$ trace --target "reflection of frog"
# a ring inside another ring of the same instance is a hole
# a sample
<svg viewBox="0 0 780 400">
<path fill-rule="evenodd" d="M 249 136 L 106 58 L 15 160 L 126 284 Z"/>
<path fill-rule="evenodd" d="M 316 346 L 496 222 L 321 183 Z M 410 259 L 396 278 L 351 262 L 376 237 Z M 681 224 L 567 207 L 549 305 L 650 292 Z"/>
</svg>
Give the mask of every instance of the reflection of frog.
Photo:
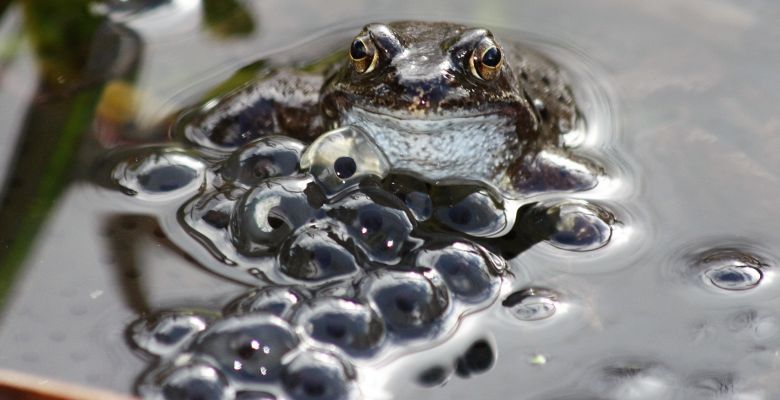
<svg viewBox="0 0 780 400">
<path fill-rule="evenodd" d="M 362 127 L 385 152 L 394 168 L 408 170 L 430 179 L 458 178 L 483 180 L 524 193 L 552 190 L 580 190 L 594 186 L 595 178 L 586 165 L 575 161 L 565 152 L 557 147 L 560 134 L 567 132 L 575 124 L 578 113 L 570 91 L 551 62 L 536 52 L 516 44 L 500 44 L 489 31 L 447 23 L 398 22 L 367 25 L 352 42 L 345 61 L 336 65 L 324 76 L 283 69 L 272 72 L 261 80 L 210 104 L 184 128 L 188 137 L 204 145 L 229 150 L 260 136 L 279 134 L 310 140 L 328 129 L 348 124 Z"/>
</svg>

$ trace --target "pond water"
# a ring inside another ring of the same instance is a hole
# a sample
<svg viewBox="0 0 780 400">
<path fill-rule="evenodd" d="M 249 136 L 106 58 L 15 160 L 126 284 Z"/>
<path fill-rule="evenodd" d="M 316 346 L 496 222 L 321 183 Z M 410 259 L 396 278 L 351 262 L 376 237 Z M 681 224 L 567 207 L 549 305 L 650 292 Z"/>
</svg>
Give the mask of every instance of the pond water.
<svg viewBox="0 0 780 400">
<path fill-rule="evenodd" d="M 605 162 L 608 178 L 594 190 L 566 197 L 604 205 L 617 219 L 609 244 L 589 252 L 571 252 L 561 243 L 539 243 L 510 261 L 513 278 L 505 280 L 497 302 L 460 320 L 456 332 L 362 372 L 363 391 L 371 397 L 574 399 L 770 399 L 780 396 L 777 380 L 780 337 L 780 290 L 775 277 L 780 248 L 776 229 L 778 184 L 780 118 L 774 110 L 780 100 L 778 6 L 771 2 L 703 1 L 658 1 L 642 5 L 618 1 L 505 1 L 424 3 L 400 1 L 376 4 L 352 1 L 308 2 L 260 1 L 229 9 L 224 23 L 213 2 L 175 1 L 94 3 L 62 22 L 64 42 L 54 43 L 44 24 L 56 13 L 13 1 L 0 13 L 0 164 L 4 169 L 0 260 L 3 306 L 0 334 L 0 367 L 131 394 L 150 361 L 136 353 L 127 339 L 129 325 L 140 316 L 167 309 L 219 310 L 248 288 L 202 268 L 147 215 L 93 184 L 96 162 L 111 146 L 161 140 L 174 113 L 202 99 L 236 70 L 271 53 L 297 58 L 350 39 L 365 22 L 403 19 L 452 20 L 484 25 L 535 44 L 564 66 L 590 125 L 587 136 L 572 139 L 582 152 Z M 66 23 L 78 19 L 86 34 Z"/>
</svg>

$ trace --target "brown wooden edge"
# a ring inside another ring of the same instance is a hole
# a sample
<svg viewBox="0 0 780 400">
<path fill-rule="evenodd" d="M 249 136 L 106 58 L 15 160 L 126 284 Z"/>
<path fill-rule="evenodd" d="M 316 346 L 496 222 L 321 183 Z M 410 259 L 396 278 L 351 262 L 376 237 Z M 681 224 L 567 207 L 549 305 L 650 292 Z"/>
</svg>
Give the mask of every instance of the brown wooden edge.
<svg viewBox="0 0 780 400">
<path fill-rule="evenodd" d="M 13 371 L 0 369 L 0 400 L 138 400 L 134 397 L 123 395 L 46 378 Z"/>
</svg>

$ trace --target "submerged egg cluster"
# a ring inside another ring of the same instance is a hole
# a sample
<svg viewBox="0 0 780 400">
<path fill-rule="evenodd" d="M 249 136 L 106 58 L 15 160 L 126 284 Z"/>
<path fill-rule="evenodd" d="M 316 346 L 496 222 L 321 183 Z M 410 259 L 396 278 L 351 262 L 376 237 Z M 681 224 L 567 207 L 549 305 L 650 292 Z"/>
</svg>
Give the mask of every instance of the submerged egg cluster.
<svg viewBox="0 0 780 400">
<path fill-rule="evenodd" d="M 130 155 L 123 154 L 112 173 L 113 182 L 125 193 L 143 200 L 170 223 L 162 223 L 170 238 L 186 249 L 206 248 L 213 257 L 198 257 L 199 261 L 216 272 L 250 284 L 267 283 L 320 287 L 344 281 L 356 282 L 372 271 L 393 268 L 412 271 L 420 260 L 433 264 L 440 258 L 455 260 L 457 256 L 448 255 L 446 248 L 473 247 L 484 253 L 493 248 L 492 239 L 510 233 L 516 208 L 491 187 L 478 182 L 431 183 L 411 174 L 391 171 L 383 154 L 364 132 L 353 126 L 325 133 L 309 146 L 289 137 L 264 137 L 229 153 L 169 147 L 151 147 L 137 150 Z M 486 272 L 474 272 L 474 276 L 458 281 L 448 277 L 446 282 L 465 292 L 482 290 L 489 280 Z M 426 266 L 445 276 L 454 269 Z M 498 255 L 485 255 L 492 265 L 500 264 Z M 464 287 L 470 279 L 476 279 L 472 287 Z M 474 264 L 469 257 L 460 261 Z M 491 273 L 501 275 L 494 267 Z"/>
<path fill-rule="evenodd" d="M 366 271 L 354 284 L 329 286 L 319 289 L 296 286 L 270 286 L 252 290 L 231 302 L 222 313 L 189 310 L 167 311 L 138 320 L 130 328 L 130 338 L 137 347 L 158 358 L 158 362 L 141 381 L 138 391 L 146 398 L 189 399 L 193 393 L 209 393 L 209 398 L 228 399 L 243 398 L 251 393 L 263 393 L 269 398 L 281 397 L 296 399 L 337 399 L 358 397 L 357 367 L 367 363 L 376 362 L 451 331 L 461 314 L 486 306 L 497 297 L 503 265 L 494 264 L 484 248 L 462 240 L 449 244 L 440 243 L 423 247 L 409 266 Z"/>
<path fill-rule="evenodd" d="M 506 260 L 541 239 L 566 250 L 587 251 L 603 246 L 610 238 L 613 216 L 593 204 L 564 202 L 540 207 L 512 202 L 484 183 L 467 181 L 431 182 L 407 172 L 392 171 L 383 153 L 360 128 L 348 127 L 328 132 L 309 145 L 287 137 L 263 137 L 228 153 L 204 148 L 148 147 L 119 154 L 111 175 L 112 182 L 125 194 L 136 197 L 157 214 L 168 237 L 213 271 L 257 287 L 219 311 L 203 312 L 189 310 L 167 311 L 140 319 L 129 328 L 133 344 L 158 360 L 141 381 L 138 389 L 144 397 L 182 399 L 199 392 L 210 398 L 284 398 L 303 399 L 350 398 L 358 396 L 358 367 L 390 358 L 453 332 L 461 316 L 494 304 L 507 271 Z M 492 358 L 491 348 L 479 345 L 470 353 L 491 355 L 458 359 L 462 377 L 488 369 Z"/>
<path fill-rule="evenodd" d="M 488 236 L 507 230 L 509 216 L 500 197 L 484 186 L 460 182 L 448 191 L 408 174 L 391 174 L 380 150 L 359 130 L 347 128 L 330 132 L 308 146 L 287 137 L 267 137 L 251 143 L 230 154 L 197 154 L 179 149 L 149 147 L 117 163 L 112 176 L 125 193 L 139 197 L 166 213 L 174 213 L 188 239 L 201 243 L 217 261 L 201 260 L 206 265 L 236 278 L 262 286 L 233 301 L 220 313 L 201 313 L 187 310 L 167 311 L 139 320 L 129 330 L 134 345 L 159 359 L 138 388 L 148 398 L 186 398 L 194 392 L 214 394 L 212 398 L 240 398 L 251 393 L 302 399 L 356 397 L 356 365 L 381 360 L 452 331 L 462 315 L 487 307 L 496 300 L 506 267 L 505 259 L 485 245 Z M 168 234 L 176 242 L 176 231 Z"/>
</svg>

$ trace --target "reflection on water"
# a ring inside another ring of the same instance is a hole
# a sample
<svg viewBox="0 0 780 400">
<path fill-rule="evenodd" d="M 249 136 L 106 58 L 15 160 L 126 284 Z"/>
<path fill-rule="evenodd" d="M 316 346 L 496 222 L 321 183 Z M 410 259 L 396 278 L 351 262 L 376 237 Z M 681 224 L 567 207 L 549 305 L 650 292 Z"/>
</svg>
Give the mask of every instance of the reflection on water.
<svg viewBox="0 0 780 400">
<path fill-rule="evenodd" d="M 0 98 L 5 110 L 2 147 L 16 151 L 0 153 L 7 170 L 1 218 L 0 257 L 5 310 L 0 332 L 4 366 L 128 392 L 145 367 L 124 342 L 124 328 L 142 313 L 177 309 L 177 314 L 151 314 L 134 325 L 138 342 L 150 343 L 147 329 L 162 331 L 155 345 L 139 345 L 154 355 L 173 354 L 188 346 L 208 355 L 220 339 L 202 331 L 215 328 L 216 309 L 233 316 L 264 309 L 282 317 L 253 322 L 281 326 L 291 319 L 370 324 L 376 319 L 363 307 L 337 317 L 298 289 L 275 293 L 242 287 L 196 268 L 226 247 L 200 244 L 233 239 L 218 232 L 232 223 L 219 208 L 241 196 L 226 189 L 193 203 L 186 214 L 198 216 L 203 240 L 185 245 L 172 233 L 179 221 L 141 218 L 129 214 L 176 212 L 153 205 L 141 207 L 79 183 L 107 145 L 163 141 L 174 112 L 211 95 L 204 93 L 239 68 L 278 48 L 299 42 L 335 22 L 350 21 L 328 31 L 347 32 L 369 19 L 365 15 L 407 12 L 436 19 L 464 18 L 525 31 L 566 68 L 576 93 L 589 124 L 587 133 L 563 138 L 587 158 L 605 161 L 605 179 L 573 203 L 566 197 L 539 197 L 540 204 L 560 204 L 569 231 L 550 242 L 517 248 L 495 303 L 458 321 L 456 333 L 413 348 L 418 351 L 357 371 L 361 390 L 372 396 L 452 398 L 606 399 L 697 398 L 772 399 L 780 392 L 776 383 L 777 320 L 776 247 L 776 153 L 777 54 L 769 45 L 777 35 L 769 17 L 780 12 L 773 3 L 744 5 L 729 1 L 630 5 L 609 0 L 549 4 L 415 5 L 368 5 L 344 0 L 323 9 L 276 2 L 175 2 L 116 2 L 40 10 L 28 2 L 10 2 L 0 13 Z M 319 381 L 353 382 L 350 367 L 328 352 L 291 355 L 281 380 L 286 391 L 301 396 L 353 388 L 318 386 Z M 198 186 L 203 155 L 166 152 L 164 173 L 142 173 L 130 190 L 166 193 L 182 193 Z M 405 184 L 402 206 L 415 221 L 437 220 L 454 227 L 463 219 L 462 208 L 436 209 L 436 200 L 405 177 L 393 177 Z M 225 387 L 227 379 L 208 362 L 197 361 L 185 371 L 161 368 L 158 376 L 175 393 L 186 393 L 193 378 L 202 389 Z M 313 323 L 297 334 L 359 353 L 372 340 L 348 340 L 329 324 Z M 335 276 L 312 270 L 296 248 L 337 255 L 308 248 L 327 241 L 314 239 L 311 243 L 289 243 L 290 266 L 281 274 L 326 281 Z M 444 281 L 449 290 L 469 294 L 475 279 Z M 56 17 L 84 20 L 51 36 L 44 27 L 61 27 Z M 493 221 L 470 232 L 492 232 L 506 224 L 502 219 Z M 283 53 L 299 60 L 313 49 L 302 45 Z M 468 197 L 470 204 L 489 204 L 490 190 Z M 391 290 L 398 279 L 375 277 L 377 288 Z M 252 180 L 254 175 L 240 175 L 225 164 L 224 172 L 231 180 Z M 243 352 L 249 366 L 257 360 L 251 339 Z M 341 161 L 335 173 L 353 176 L 351 165 Z M 193 262 L 186 253 L 196 245 L 203 250 Z M 272 174 L 269 163 L 258 163 L 259 174 Z M 259 387 L 245 396 L 271 396 Z M 263 159 L 259 152 L 247 151 L 247 159 Z M 372 257 L 387 261 L 392 255 L 380 253 Z M 142 162 L 127 166 L 149 171 Z M 360 251 L 373 252 L 370 240 Z"/>
</svg>

